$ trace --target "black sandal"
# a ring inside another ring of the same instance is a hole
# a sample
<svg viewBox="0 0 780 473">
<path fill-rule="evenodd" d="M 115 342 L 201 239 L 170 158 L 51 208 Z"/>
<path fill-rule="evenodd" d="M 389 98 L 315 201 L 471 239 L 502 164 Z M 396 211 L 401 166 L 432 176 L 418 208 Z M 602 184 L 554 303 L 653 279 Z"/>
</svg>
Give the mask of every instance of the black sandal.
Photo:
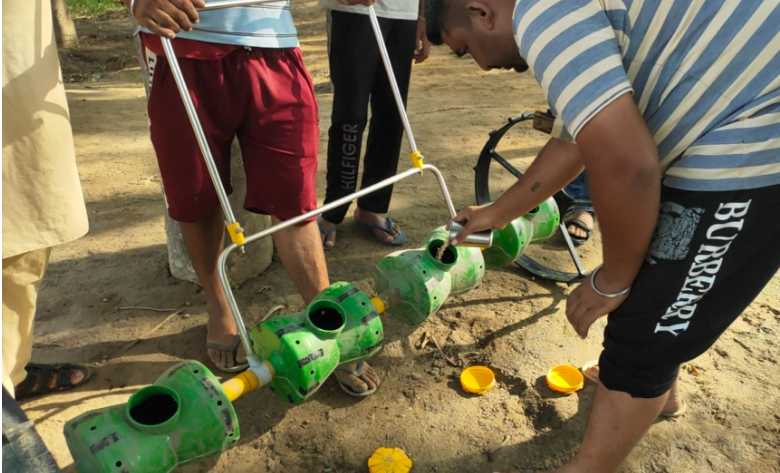
<svg viewBox="0 0 780 473">
<path fill-rule="evenodd" d="M 232 358 L 234 365 L 230 367 L 225 367 L 223 368 L 215 365 L 218 370 L 228 373 L 234 373 L 244 371 L 249 367 L 248 361 L 240 363 L 236 359 L 239 346 L 241 342 L 240 334 L 235 334 L 232 342 L 229 346 L 211 342 L 206 342 L 206 348 L 224 352 L 232 356 Z M 277 309 L 275 308 L 271 310 Z"/>
<path fill-rule="evenodd" d="M 570 237 L 577 247 L 589 241 L 593 228 L 582 221 L 578 218 L 573 218 L 566 221 L 565 222 L 566 227 Z M 568 231 L 569 225 L 572 225 L 584 231 L 587 234 L 584 238 L 577 236 Z M 593 212 L 589 212 L 593 218 Z"/>
<path fill-rule="evenodd" d="M 88 368 L 82 365 L 68 363 L 58 364 L 42 364 L 28 363 L 25 368 L 27 372 L 27 376 L 24 381 L 14 388 L 15 392 L 15 399 L 19 399 L 46 394 L 57 391 L 68 390 L 80 386 L 89 379 L 91 372 Z M 84 377 L 81 382 L 74 384 L 70 382 L 71 374 L 71 370 L 77 370 L 83 373 Z M 50 387 L 52 379 L 57 379 L 54 388 Z"/>
</svg>

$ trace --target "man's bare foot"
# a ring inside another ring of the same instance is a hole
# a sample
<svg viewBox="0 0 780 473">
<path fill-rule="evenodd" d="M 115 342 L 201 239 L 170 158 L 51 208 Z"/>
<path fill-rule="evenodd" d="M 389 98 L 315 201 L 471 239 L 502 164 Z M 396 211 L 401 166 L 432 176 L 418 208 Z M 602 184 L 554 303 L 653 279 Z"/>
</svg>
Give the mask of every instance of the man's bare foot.
<svg viewBox="0 0 780 473">
<path fill-rule="evenodd" d="M 356 394 L 361 394 L 375 389 L 380 385 L 381 381 L 377 373 L 372 366 L 363 361 L 362 375 L 358 377 L 342 369 L 335 369 L 335 375 L 339 381 L 350 389 Z M 346 368 L 350 370 L 357 370 L 359 364 L 355 363 L 353 364 L 342 365 L 342 368 Z"/>
<path fill-rule="evenodd" d="M 662 410 L 660 415 L 664 417 L 675 417 L 680 415 L 688 409 L 684 398 L 676 394 L 672 393 L 667 400 Z M 584 374 L 599 383 L 599 367 L 597 363 L 596 365 L 589 366 L 584 370 Z"/>
<path fill-rule="evenodd" d="M 237 333 L 237 328 L 231 314 L 226 302 L 222 304 L 208 302 L 207 307 L 209 318 L 207 326 L 207 343 L 213 343 L 222 345 L 229 347 L 233 344 Z M 212 362 L 216 365 L 218 369 L 228 369 L 238 364 L 246 363 L 247 357 L 243 344 L 239 343 L 238 350 L 234 358 L 233 354 L 229 351 L 207 348 L 207 353 Z"/>
<path fill-rule="evenodd" d="M 317 223 L 320 231 L 320 235 L 322 239 L 322 243 L 324 248 L 332 248 L 335 246 L 336 238 L 336 230 L 338 226 L 337 224 L 334 224 L 326 220 L 321 216 L 317 218 Z"/>
<path fill-rule="evenodd" d="M 356 222 L 366 225 L 377 225 L 384 229 L 387 224 L 387 218 L 383 217 L 376 213 L 364 210 L 357 207 L 354 213 L 354 218 Z M 380 239 L 389 244 L 402 232 L 400 228 L 394 221 L 389 233 L 377 228 L 371 228 L 372 232 Z"/>
<path fill-rule="evenodd" d="M 585 225 L 593 229 L 594 219 L 592 214 L 587 211 L 581 210 L 573 213 L 571 220 L 578 219 Z M 572 236 L 580 239 L 584 239 L 588 238 L 588 233 L 584 229 L 577 226 L 573 224 L 568 224 L 567 229 L 568 233 Z"/>
</svg>

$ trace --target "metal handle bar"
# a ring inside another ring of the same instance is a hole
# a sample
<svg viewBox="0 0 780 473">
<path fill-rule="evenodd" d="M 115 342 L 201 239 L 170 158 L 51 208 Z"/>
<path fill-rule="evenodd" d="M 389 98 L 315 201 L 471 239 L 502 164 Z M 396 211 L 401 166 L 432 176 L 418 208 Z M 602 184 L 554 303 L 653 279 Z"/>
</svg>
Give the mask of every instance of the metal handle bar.
<svg viewBox="0 0 780 473">
<path fill-rule="evenodd" d="M 222 208 L 228 231 L 233 242 L 243 244 L 244 239 L 243 230 L 235 218 L 215 163 L 209 146 L 183 76 L 170 39 L 160 36 L 161 41 L 174 78 L 199 146 Z"/>
<path fill-rule="evenodd" d="M 415 141 L 404 105 L 387 51 L 375 11 L 372 5 L 367 7 L 369 16 L 377 41 L 380 52 L 393 93 L 400 116 L 412 150 L 412 160 L 417 166 L 416 156 L 420 155 Z"/>
<path fill-rule="evenodd" d="M 285 0 L 213 0 L 208 2 L 205 7 L 198 10 L 199 11 L 206 11 L 230 8 L 234 7 L 249 6 L 266 3 L 275 3 Z"/>
<path fill-rule="evenodd" d="M 397 175 L 379 182 L 373 185 L 294 218 L 285 221 L 257 233 L 246 237 L 246 244 L 266 237 L 330 210 L 400 181 L 416 174 L 422 174 L 423 170 L 430 170 L 436 177 L 452 218 L 457 214 L 446 184 L 440 171 L 433 165 L 425 164 L 420 168 L 414 167 Z M 229 255 L 240 246 L 234 243 L 225 248 L 220 255 L 218 267 L 219 278 L 238 329 L 239 334 L 246 350 L 250 363 L 260 363 L 252 349 L 249 337 L 228 279 L 226 268 Z"/>
<path fill-rule="evenodd" d="M 168 38 L 161 37 L 162 44 L 177 86 L 222 208 L 232 242 L 220 253 L 218 271 L 221 285 L 224 291 L 251 366 L 258 367 L 261 363 L 252 350 L 250 340 L 228 278 L 226 269 L 228 256 L 237 248 L 241 248 L 244 244 L 264 238 L 332 209 L 388 186 L 416 174 L 422 174 L 424 169 L 431 170 L 436 177 L 452 218 L 457 214 L 450 195 L 440 171 L 432 165 L 422 164 L 387 52 L 375 12 L 372 7 L 368 7 L 371 20 L 385 67 L 406 132 L 413 152 L 412 156 L 415 167 L 399 174 L 299 216 L 270 227 L 258 233 L 245 237 L 233 213 L 206 138 L 176 57 L 172 43 Z M 202 11 L 265 3 L 278 0 L 216 0 L 209 3 Z"/>
</svg>

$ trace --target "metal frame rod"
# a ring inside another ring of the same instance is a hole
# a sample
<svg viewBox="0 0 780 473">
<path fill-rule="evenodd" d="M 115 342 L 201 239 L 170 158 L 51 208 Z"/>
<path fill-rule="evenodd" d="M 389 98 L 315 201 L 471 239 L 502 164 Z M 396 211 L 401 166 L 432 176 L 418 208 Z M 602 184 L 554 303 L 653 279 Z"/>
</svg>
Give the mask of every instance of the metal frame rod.
<svg viewBox="0 0 780 473">
<path fill-rule="evenodd" d="M 328 210 L 335 208 L 416 174 L 422 174 L 424 169 L 431 170 L 436 177 L 452 218 L 457 214 L 442 174 L 435 166 L 425 164 L 411 169 L 299 216 L 270 227 L 260 232 L 246 237 L 243 245 L 232 243 L 222 251 L 219 258 L 218 271 L 221 285 L 224 291 L 251 366 L 257 366 L 259 361 L 253 351 L 250 340 L 228 278 L 226 269 L 228 256 L 236 249 L 246 244 L 266 237 L 316 216 Z M 237 223 L 228 199 L 202 127 L 177 60 L 172 43 L 168 38 L 161 37 L 162 44 L 177 86 L 213 183 L 228 225 Z M 376 15 L 373 7 L 369 6 L 369 15 L 381 54 L 394 95 L 413 153 L 418 152 L 404 106 L 387 52 Z M 264 3 L 268 3 L 273 0 L 215 0 L 208 3 L 201 11 L 211 10 Z"/>
<path fill-rule="evenodd" d="M 236 220 L 221 180 L 220 175 L 215 163 L 195 108 L 190 96 L 186 83 L 180 68 L 170 39 L 161 36 L 160 38 L 172 73 L 184 104 L 185 109 L 197 139 L 199 146 L 222 208 L 227 225 L 235 224 Z"/>
<path fill-rule="evenodd" d="M 373 5 L 367 7 L 369 16 L 377 41 L 380 52 L 395 99 L 406 133 L 409 142 L 413 153 L 417 153 L 418 151 L 405 108 L 397 83 L 395 75 L 390 61 L 376 14 Z"/>
<path fill-rule="evenodd" d="M 277 3 L 285 0 L 213 0 L 208 2 L 205 7 L 198 10 L 199 11 L 206 11 L 230 8 L 234 7 L 249 6 L 266 3 Z"/>
<path fill-rule="evenodd" d="M 567 244 L 568 249 L 574 263 L 580 276 L 585 277 L 589 273 L 586 273 L 580 259 L 575 246 L 573 242 L 566 226 L 565 222 L 561 221 L 559 224 L 559 228 Z"/>
<path fill-rule="evenodd" d="M 426 164 L 421 168 L 412 168 L 399 174 L 330 203 L 294 218 L 285 221 L 252 235 L 246 236 L 246 244 L 272 235 L 284 229 L 288 228 L 320 214 L 400 181 L 416 174 L 422 174 L 423 170 L 430 170 L 436 177 L 452 218 L 457 214 L 446 184 L 440 171 L 434 166 Z M 250 340 L 228 278 L 226 268 L 229 255 L 240 246 L 232 243 L 222 251 L 219 258 L 218 271 L 221 285 L 225 293 L 226 297 L 248 357 L 255 357 Z"/>
</svg>

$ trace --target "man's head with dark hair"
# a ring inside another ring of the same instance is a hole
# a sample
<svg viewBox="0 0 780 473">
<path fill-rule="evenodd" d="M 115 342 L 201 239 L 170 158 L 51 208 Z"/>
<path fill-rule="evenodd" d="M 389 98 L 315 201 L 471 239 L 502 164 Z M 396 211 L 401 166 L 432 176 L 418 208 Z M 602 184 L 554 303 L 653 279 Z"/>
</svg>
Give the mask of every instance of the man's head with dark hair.
<svg viewBox="0 0 780 473">
<path fill-rule="evenodd" d="M 514 0 L 425 0 L 426 35 L 431 43 L 435 45 L 447 44 L 459 57 L 469 53 L 483 70 L 488 70 L 496 68 L 511 69 L 521 72 L 527 70 L 527 65 L 521 57 L 513 35 L 512 16 L 515 4 Z"/>
</svg>

